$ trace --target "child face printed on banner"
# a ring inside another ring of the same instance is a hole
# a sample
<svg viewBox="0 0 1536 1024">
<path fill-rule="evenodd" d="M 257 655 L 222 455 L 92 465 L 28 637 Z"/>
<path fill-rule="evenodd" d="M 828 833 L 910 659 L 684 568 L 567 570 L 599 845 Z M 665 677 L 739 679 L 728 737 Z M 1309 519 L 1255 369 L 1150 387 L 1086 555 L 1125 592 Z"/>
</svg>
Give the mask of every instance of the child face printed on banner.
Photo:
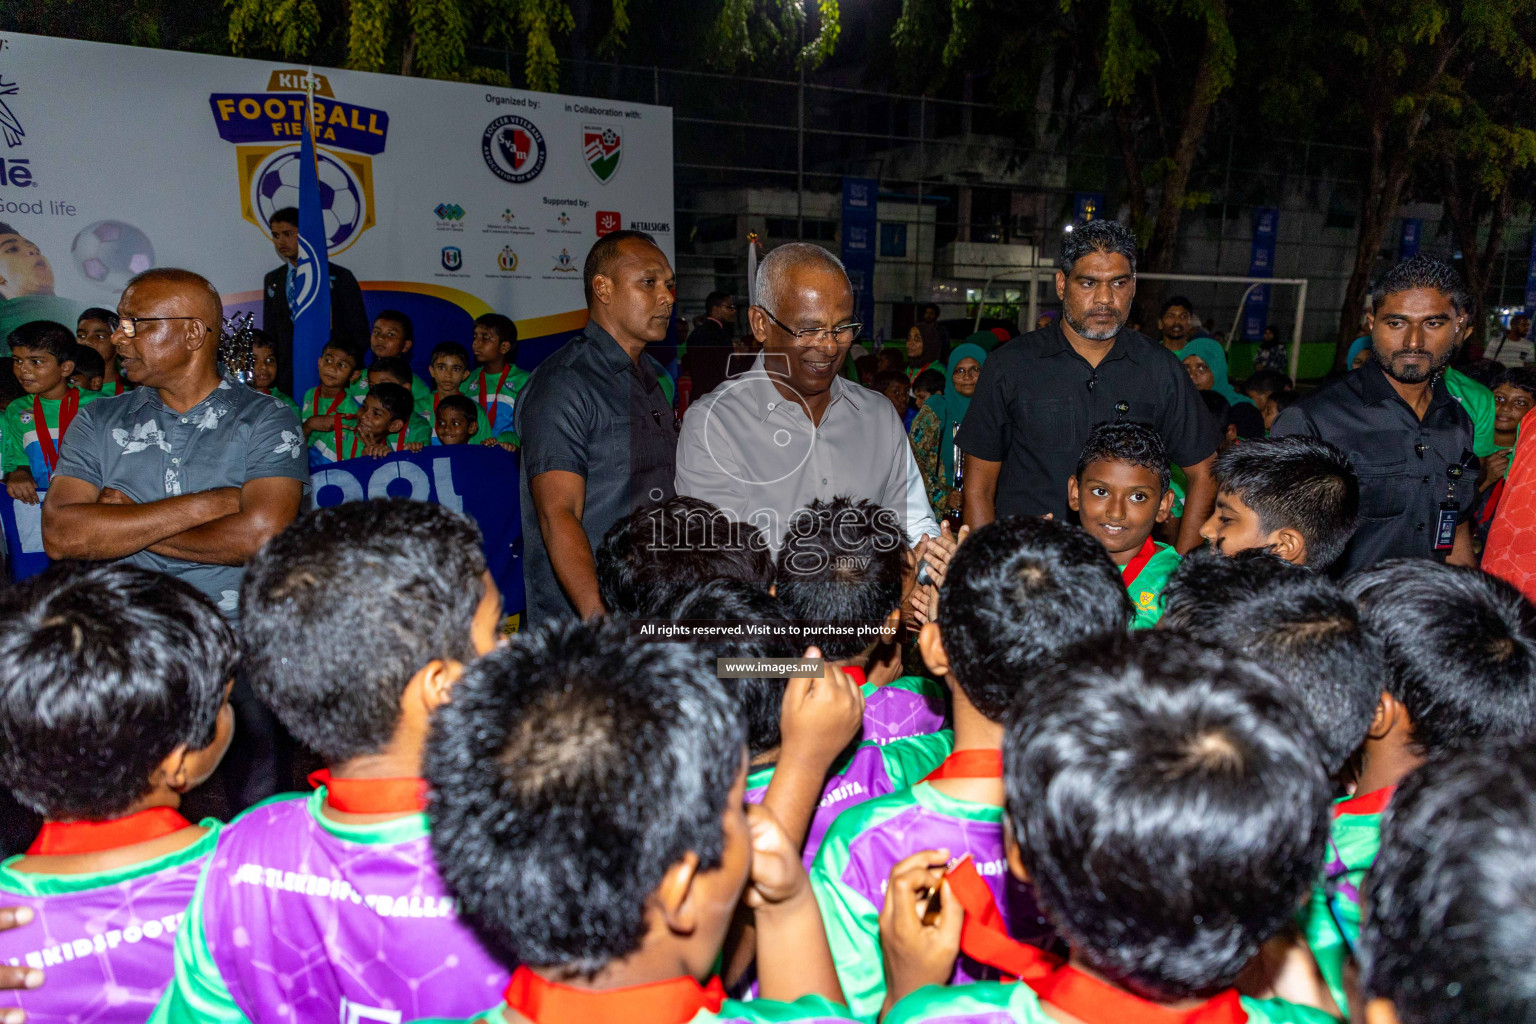
<svg viewBox="0 0 1536 1024">
<path fill-rule="evenodd" d="M 253 347 L 253 356 L 252 387 L 259 389 L 267 389 L 273 387 L 277 374 L 277 357 L 274 349 L 269 346 L 258 345 Z"/>
<path fill-rule="evenodd" d="M 458 393 L 459 388 L 469 376 L 469 370 L 462 359 L 455 355 L 442 354 L 436 357 L 429 367 L 438 394 L 451 394 Z"/>
<path fill-rule="evenodd" d="M 12 230 L 0 231 L 0 296 L 6 299 L 29 295 L 54 295 L 54 277 L 51 266 L 36 244 Z"/>
<path fill-rule="evenodd" d="M 468 444 L 475 425 L 470 418 L 466 417 L 461 409 L 449 407 L 438 409 L 435 418 L 435 427 L 438 438 L 444 445 Z"/>
</svg>

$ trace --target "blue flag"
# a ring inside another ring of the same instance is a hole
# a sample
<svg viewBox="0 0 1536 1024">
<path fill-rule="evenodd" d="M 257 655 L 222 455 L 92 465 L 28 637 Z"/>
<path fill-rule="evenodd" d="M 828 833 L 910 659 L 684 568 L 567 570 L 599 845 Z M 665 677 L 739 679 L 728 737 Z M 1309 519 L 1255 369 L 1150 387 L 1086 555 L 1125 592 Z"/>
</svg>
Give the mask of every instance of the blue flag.
<svg viewBox="0 0 1536 1024">
<path fill-rule="evenodd" d="M 287 299 L 293 322 L 292 371 L 295 394 L 301 398 L 308 389 L 318 385 L 318 360 L 330 336 L 331 312 L 327 242 L 322 211 L 315 150 L 311 133 L 307 129 L 302 136 L 300 156 L 298 247 L 297 264 L 288 276 Z"/>
</svg>

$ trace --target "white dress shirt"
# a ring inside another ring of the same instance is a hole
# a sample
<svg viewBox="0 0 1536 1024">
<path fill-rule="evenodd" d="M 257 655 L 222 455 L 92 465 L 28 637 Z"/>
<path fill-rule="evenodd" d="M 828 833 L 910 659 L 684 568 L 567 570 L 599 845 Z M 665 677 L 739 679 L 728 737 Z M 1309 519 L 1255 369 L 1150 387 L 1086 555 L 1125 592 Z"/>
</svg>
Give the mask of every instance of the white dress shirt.
<svg viewBox="0 0 1536 1024">
<path fill-rule="evenodd" d="M 838 376 L 831 383 L 831 399 L 817 426 L 802 400 L 784 397 L 764 367 L 761 355 L 748 371 L 726 381 L 690 406 L 684 418 L 677 452 L 676 493 L 711 501 L 737 519 L 762 529 L 776 551 L 794 513 L 814 500 L 844 496 L 868 500 L 893 512 L 913 545 L 924 535 L 940 534 L 900 418 L 887 398 Z"/>
</svg>

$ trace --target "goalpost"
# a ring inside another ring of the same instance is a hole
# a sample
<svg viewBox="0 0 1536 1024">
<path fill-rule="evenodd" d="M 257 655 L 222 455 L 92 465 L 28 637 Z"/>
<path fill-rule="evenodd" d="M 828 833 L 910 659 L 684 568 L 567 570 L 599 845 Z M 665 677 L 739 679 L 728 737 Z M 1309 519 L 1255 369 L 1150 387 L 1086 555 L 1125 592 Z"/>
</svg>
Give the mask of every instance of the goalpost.
<svg viewBox="0 0 1536 1024">
<path fill-rule="evenodd" d="M 1138 279 L 1246 286 L 1236 304 L 1236 312 L 1223 347 L 1229 352 L 1240 327 L 1246 301 L 1255 288 L 1263 285 L 1297 287 L 1297 301 L 1288 354 L 1289 377 L 1295 382 L 1299 371 L 1309 278 L 1269 278 L 1244 276 L 1139 272 Z M 1028 318 L 1023 330 L 1031 330 L 1039 314 L 1040 282 L 1053 280 L 1056 272 L 1054 267 L 1037 267 L 997 266 L 987 277 L 978 294 L 975 322 L 978 328 L 988 289 L 994 284 L 1027 282 L 1028 300 Z"/>
</svg>

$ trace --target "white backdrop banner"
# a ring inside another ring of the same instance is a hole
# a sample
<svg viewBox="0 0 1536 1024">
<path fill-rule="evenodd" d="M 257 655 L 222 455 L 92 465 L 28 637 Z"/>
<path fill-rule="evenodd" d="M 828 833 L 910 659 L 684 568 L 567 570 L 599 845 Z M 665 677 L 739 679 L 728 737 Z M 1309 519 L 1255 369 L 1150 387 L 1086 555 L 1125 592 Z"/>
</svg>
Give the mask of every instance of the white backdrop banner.
<svg viewBox="0 0 1536 1024">
<path fill-rule="evenodd" d="M 524 340 L 518 362 L 528 367 L 585 322 L 581 263 L 595 238 L 622 227 L 646 229 L 673 256 L 673 154 L 671 108 L 375 74 L 10 34 L 0 37 L 0 341 L 20 322 L 44 317 L 69 323 L 86 306 L 114 307 L 126 278 L 151 266 L 183 266 L 208 276 L 225 297 L 226 311 L 261 310 L 263 275 L 279 265 L 266 224 L 272 211 L 298 203 L 298 151 L 307 88 L 315 93 L 317 155 L 330 258 L 359 279 L 370 317 L 385 307 L 403 310 L 417 323 L 413 360 L 423 374 L 433 345 L 446 339 L 468 344 L 472 318 L 493 310 L 513 317 Z"/>
</svg>

